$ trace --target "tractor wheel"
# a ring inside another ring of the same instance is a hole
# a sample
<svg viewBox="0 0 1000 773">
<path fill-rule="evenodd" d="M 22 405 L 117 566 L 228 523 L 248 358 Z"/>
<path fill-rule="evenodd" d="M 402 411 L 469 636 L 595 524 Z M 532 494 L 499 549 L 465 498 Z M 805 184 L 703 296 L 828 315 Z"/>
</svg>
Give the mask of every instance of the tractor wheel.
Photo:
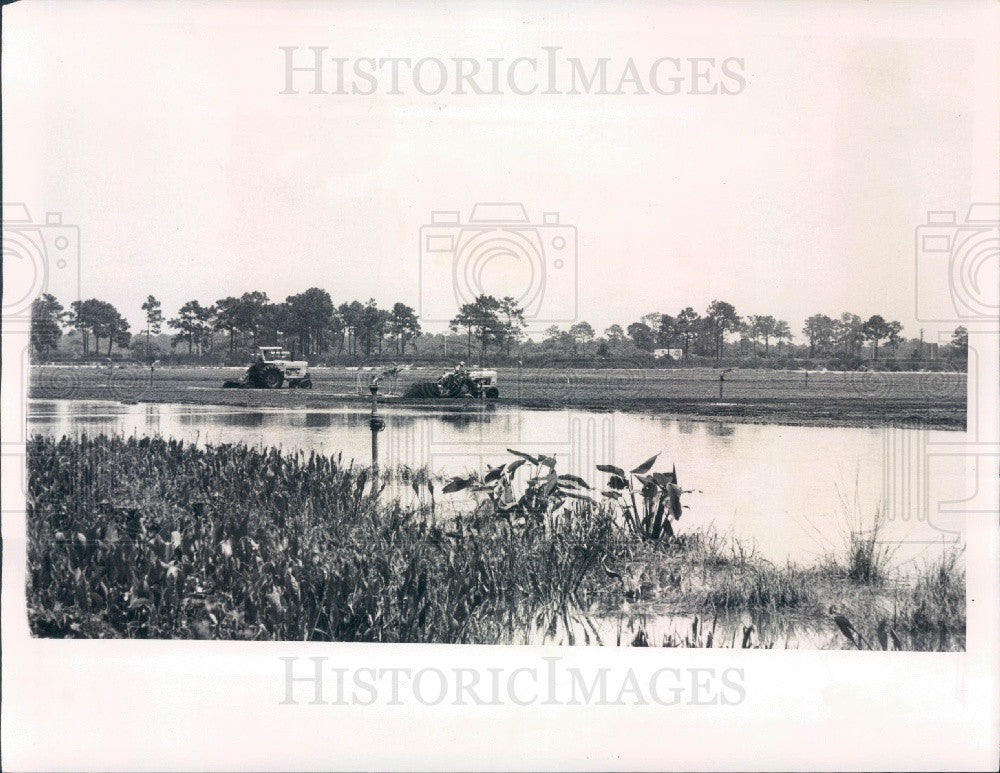
<svg viewBox="0 0 1000 773">
<path fill-rule="evenodd" d="M 299 388 L 310 389 L 313 387 L 313 384 L 310 377 L 307 377 L 301 380 L 300 380 L 298 384 Z"/>
<path fill-rule="evenodd" d="M 491 399 L 497 399 L 500 395 L 498 387 L 487 387 L 484 393 L 486 398 Z"/>
<path fill-rule="evenodd" d="M 265 388 L 272 389 L 279 389 L 282 385 L 284 379 L 283 375 L 279 369 L 273 367 L 269 367 L 264 370 L 262 374 L 262 380 Z"/>
<path fill-rule="evenodd" d="M 265 388 L 262 371 L 260 367 L 255 365 L 248 368 L 244 379 L 249 386 L 253 388 Z"/>
<path fill-rule="evenodd" d="M 442 397 L 455 398 L 459 397 L 463 390 L 464 384 L 455 379 L 444 379 L 438 382 L 438 387 L 439 393 Z"/>
</svg>

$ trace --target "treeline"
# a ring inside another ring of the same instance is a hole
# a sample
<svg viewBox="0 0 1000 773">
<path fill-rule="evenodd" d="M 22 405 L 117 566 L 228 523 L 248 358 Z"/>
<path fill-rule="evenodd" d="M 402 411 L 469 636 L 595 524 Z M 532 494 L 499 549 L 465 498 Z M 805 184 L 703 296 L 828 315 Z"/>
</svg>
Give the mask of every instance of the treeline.
<svg viewBox="0 0 1000 773">
<path fill-rule="evenodd" d="M 770 315 L 739 315 L 732 303 L 714 299 L 702 315 L 689 306 L 675 314 L 651 312 L 625 327 L 613 323 L 599 336 L 591 324 L 583 320 L 564 328 L 549 326 L 540 341 L 523 340 L 524 318 L 511 300 L 481 296 L 475 303 L 465 305 L 451 324 L 453 330 L 465 329 L 467 337 L 467 355 L 473 356 L 473 341 L 480 356 L 510 357 L 512 350 L 525 361 L 544 361 L 554 356 L 564 361 L 586 362 L 619 361 L 647 364 L 660 360 L 698 364 L 732 359 L 744 364 L 771 363 L 794 365 L 793 359 L 813 367 L 856 368 L 867 362 L 903 355 L 916 362 L 938 357 L 939 344 L 904 338 L 902 323 L 875 314 L 866 319 L 847 311 L 834 318 L 821 313 L 810 316 L 801 331 L 805 343 L 796 346 L 789 322 Z M 967 349 L 967 330 L 960 326 L 954 333 L 945 353 L 949 359 L 964 359 Z"/>
<path fill-rule="evenodd" d="M 769 356 L 773 348 L 780 354 L 783 346 L 791 343 L 795 337 L 788 322 L 769 315 L 754 315 L 740 316 L 732 304 L 716 300 L 711 303 L 703 316 L 690 307 L 684 308 L 675 315 L 655 313 L 647 314 L 623 330 L 618 324 L 605 329 L 605 339 L 616 342 L 626 336 L 641 350 L 652 351 L 658 348 L 681 349 L 685 358 L 693 354 L 722 358 L 726 345 L 735 345 L 738 355 Z M 809 345 L 808 357 L 828 356 L 839 352 L 849 356 L 859 356 L 865 343 L 872 345 L 872 359 L 879 359 L 879 345 L 885 342 L 895 356 L 902 341 L 902 325 L 897 321 L 888 321 L 879 314 L 865 320 L 848 311 L 836 318 L 819 313 L 808 318 L 802 331 Z M 585 336 L 594 334 L 587 323 L 577 323 L 565 333 L 575 339 L 581 327 Z"/>
<path fill-rule="evenodd" d="M 398 301 L 389 309 L 379 308 L 375 300 L 345 302 L 336 307 L 327 291 L 312 287 L 279 303 L 272 302 L 265 292 L 255 291 L 220 299 L 206 306 L 196 299 L 184 303 L 170 319 L 165 317 L 160 300 L 150 295 L 141 306 L 146 322 L 144 330 L 132 334 L 129 323 L 112 304 L 96 299 L 73 302 L 67 310 L 54 296 L 46 293 L 34 302 L 32 313 L 32 344 L 37 354 L 52 354 L 66 328 L 80 333 L 84 356 L 101 353 L 102 341 L 107 343 L 106 355 L 110 356 L 112 345 L 142 351 L 143 346 L 153 354 L 152 336 L 159 336 L 165 326 L 173 332 L 170 348 L 198 356 L 216 353 L 221 344 L 231 354 L 262 345 L 283 345 L 304 357 L 330 355 L 370 358 L 388 353 L 406 357 L 408 348 L 423 332 L 414 308 Z M 462 331 L 466 341 L 467 356 L 472 359 L 473 343 L 481 356 L 493 345 L 510 355 L 514 346 L 524 338 L 525 323 L 524 312 L 511 297 L 499 299 L 481 295 L 475 302 L 463 305 L 449 327 L 455 332 Z"/>
<path fill-rule="evenodd" d="M 629 324 L 608 326 L 600 336 L 586 320 L 565 327 L 549 326 L 537 340 L 528 339 L 524 310 L 510 297 L 498 299 L 486 294 L 463 306 L 449 324 L 450 334 L 425 334 L 413 307 L 397 302 L 390 308 L 380 308 L 374 299 L 335 304 L 327 291 L 313 287 L 275 303 L 261 290 L 204 303 L 191 299 L 169 316 L 158 299 L 150 295 L 141 306 L 145 321 L 144 329 L 133 332 L 124 316 L 110 303 L 95 298 L 73 302 L 67 310 L 53 295 L 44 294 L 33 304 L 31 341 L 35 353 L 43 357 L 53 356 L 66 329 L 78 333 L 83 356 L 110 356 L 114 346 L 136 358 L 183 355 L 188 359 L 245 359 L 247 351 L 261 345 L 280 345 L 305 358 L 328 362 L 390 357 L 427 360 L 460 359 L 497 362 L 562 360 L 599 363 L 623 361 L 651 364 L 657 361 L 699 364 L 735 359 L 742 363 L 767 365 L 800 360 L 836 368 L 855 368 L 866 362 L 903 357 L 918 361 L 937 356 L 937 344 L 904 338 L 902 324 L 875 314 L 866 319 L 847 311 L 835 317 L 817 313 L 806 319 L 798 345 L 788 322 L 770 315 L 740 315 L 731 303 L 715 299 L 702 314 L 688 306 L 675 313 L 650 313 Z M 957 328 L 945 355 L 952 359 L 966 356 L 967 334 L 963 327 Z"/>
<path fill-rule="evenodd" d="M 107 355 L 111 354 L 112 344 L 125 348 L 132 344 L 132 350 L 155 352 L 151 337 L 160 335 L 166 325 L 173 333 L 170 340 L 171 349 L 201 356 L 214 354 L 221 345 L 231 354 L 260 345 L 280 345 L 292 348 L 305 357 L 329 353 L 371 356 L 390 350 L 397 355 L 405 355 L 409 343 L 422 332 L 415 310 L 401 302 L 382 310 L 373 299 L 364 304 L 356 301 L 335 306 L 328 292 L 318 288 L 309 288 L 304 292 L 286 297 L 284 302 L 272 302 L 266 293 L 257 291 L 226 297 L 206 305 L 197 300 L 187 301 L 169 319 L 164 316 L 161 301 L 149 295 L 141 307 L 147 324 L 135 335 L 129 329 L 129 324 L 111 304 L 95 299 L 73 302 L 67 310 L 53 295 L 45 294 L 34 302 L 32 310 L 32 346 L 38 354 L 46 355 L 56 349 L 63 331 L 70 328 L 81 335 L 84 356 L 98 352 L 102 339 L 107 339 Z"/>
</svg>

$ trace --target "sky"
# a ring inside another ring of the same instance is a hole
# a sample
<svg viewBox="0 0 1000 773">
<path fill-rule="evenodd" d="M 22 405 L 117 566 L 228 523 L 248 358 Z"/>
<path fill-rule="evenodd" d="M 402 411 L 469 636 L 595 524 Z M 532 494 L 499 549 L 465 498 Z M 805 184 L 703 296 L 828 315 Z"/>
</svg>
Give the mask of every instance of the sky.
<svg viewBox="0 0 1000 773">
<path fill-rule="evenodd" d="M 948 277 L 940 257 L 915 254 L 915 230 L 932 210 L 956 211 L 961 222 L 971 202 L 1000 200 L 998 34 L 984 2 L 851 4 L 835 2 L 737 4 L 489 3 L 81 3 L 19 2 L 3 9 L 3 201 L 25 203 L 36 223 L 53 211 L 79 230 L 80 294 L 113 302 L 138 330 L 144 327 L 140 305 L 149 293 L 161 299 L 167 316 L 192 297 L 205 302 L 259 288 L 276 301 L 314 285 L 328 289 L 336 303 L 372 297 L 385 306 L 399 300 L 419 309 L 432 331 L 442 303 L 455 301 L 452 287 L 510 290 L 536 307 L 530 329 L 537 332 L 555 320 L 587 320 L 599 331 L 653 311 L 673 313 L 689 305 L 702 312 L 714 298 L 730 301 L 740 314 L 770 314 L 789 321 L 796 334 L 811 313 L 879 315 L 902 322 L 905 335 L 951 331 L 955 322 L 915 308 L 917 286 L 947 294 Z M 571 57 L 591 68 L 603 56 L 613 83 L 631 58 L 648 93 L 512 94 L 421 92 L 408 79 L 395 95 L 383 67 L 374 94 L 361 93 L 369 81 L 348 77 L 345 93 L 311 94 L 312 74 L 295 73 L 287 94 L 285 47 L 294 47 L 295 65 L 309 64 L 309 46 L 324 47 L 324 85 L 333 92 L 334 58 L 344 58 L 348 75 L 360 58 L 439 59 L 454 82 L 454 59 L 490 60 L 545 59 L 547 47 L 559 47 L 559 86 L 565 92 Z M 558 213 L 558 227 L 521 230 L 501 226 L 501 243 L 522 243 L 523 255 L 471 251 L 483 274 L 453 278 L 461 230 L 479 202 L 521 202 L 531 227 L 546 224 L 544 213 Z M 679 94 L 657 94 L 648 83 L 651 64 L 663 58 L 715 60 L 710 76 L 736 93 L 697 94 L 689 71 Z M 48 288 L 63 300 L 73 282 L 73 265 L 49 271 Z M 458 211 L 458 224 L 427 229 L 433 211 Z M 429 250 L 425 235 L 453 237 L 452 249 Z M 724 59 L 741 78 L 720 75 Z M 566 240 L 557 255 L 553 234 Z"/>
</svg>

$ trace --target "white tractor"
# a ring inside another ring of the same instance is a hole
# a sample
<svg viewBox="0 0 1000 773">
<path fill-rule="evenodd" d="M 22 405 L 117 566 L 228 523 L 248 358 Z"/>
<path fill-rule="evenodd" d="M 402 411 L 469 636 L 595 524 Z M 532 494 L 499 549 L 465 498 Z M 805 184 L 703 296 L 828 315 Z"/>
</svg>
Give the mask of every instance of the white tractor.
<svg viewBox="0 0 1000 773">
<path fill-rule="evenodd" d="M 276 346 L 263 346 L 259 348 L 253 364 L 249 367 L 242 381 L 226 381 L 224 388 L 245 388 L 278 389 L 286 382 L 290 388 L 312 388 L 312 383 L 307 361 L 293 361 L 288 351 Z"/>
<path fill-rule="evenodd" d="M 444 397 L 459 397 L 465 395 L 495 399 L 499 397 L 498 374 L 496 370 L 489 369 L 467 370 L 460 364 L 455 370 L 447 372 L 438 379 L 437 386 L 438 395 Z"/>
<path fill-rule="evenodd" d="M 469 376 L 470 380 L 476 385 L 477 396 L 480 394 L 487 398 L 494 399 L 500 396 L 498 384 L 498 371 L 491 369 L 470 370 Z"/>
</svg>

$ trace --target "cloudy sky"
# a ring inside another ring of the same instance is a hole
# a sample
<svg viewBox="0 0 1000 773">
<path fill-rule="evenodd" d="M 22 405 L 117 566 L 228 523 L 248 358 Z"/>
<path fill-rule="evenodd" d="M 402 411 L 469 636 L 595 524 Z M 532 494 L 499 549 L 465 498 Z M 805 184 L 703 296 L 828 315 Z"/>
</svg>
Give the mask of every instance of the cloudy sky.
<svg viewBox="0 0 1000 773">
<path fill-rule="evenodd" d="M 914 231 L 930 210 L 958 210 L 998 196 L 997 31 L 986 2 L 852 4 L 832 2 L 759 4 L 756 8 L 686 4 L 370 3 L 61 3 L 5 6 L 3 22 L 4 200 L 25 202 L 36 221 L 52 210 L 80 229 L 82 294 L 110 300 L 140 329 L 145 295 L 160 297 L 168 316 L 191 297 L 205 302 L 259 288 L 276 300 L 314 285 L 328 289 L 335 301 L 373 298 L 420 307 L 420 275 L 428 292 L 448 285 L 448 269 L 421 257 L 420 231 L 435 210 L 458 210 L 464 223 L 476 202 L 522 202 L 533 225 L 549 211 L 576 228 L 575 249 L 555 272 L 550 253 L 540 314 L 563 315 L 576 271 L 576 313 L 597 327 L 725 298 L 742 314 L 769 313 L 788 320 L 796 332 L 810 313 L 880 313 L 919 333 L 913 299 L 917 281 L 947 285 L 946 271 L 915 262 Z M 334 58 L 345 58 L 347 76 L 360 58 L 440 59 L 453 80 L 455 59 L 544 60 L 546 47 L 559 47 L 562 90 L 574 56 L 590 68 L 603 56 L 614 84 L 631 58 L 647 93 L 532 94 L 420 93 L 410 77 L 395 95 L 383 70 L 374 94 L 335 93 L 311 94 L 311 75 L 293 74 L 299 94 L 285 94 L 285 46 L 299 47 L 297 63 L 309 64 L 308 46 L 325 46 L 325 86 L 333 92 Z M 664 58 L 712 58 L 740 60 L 742 81 L 727 80 L 735 94 L 694 94 L 689 71 L 679 94 L 659 95 L 648 84 L 651 63 Z M 485 280 L 502 284 L 499 259 Z"/>
</svg>

